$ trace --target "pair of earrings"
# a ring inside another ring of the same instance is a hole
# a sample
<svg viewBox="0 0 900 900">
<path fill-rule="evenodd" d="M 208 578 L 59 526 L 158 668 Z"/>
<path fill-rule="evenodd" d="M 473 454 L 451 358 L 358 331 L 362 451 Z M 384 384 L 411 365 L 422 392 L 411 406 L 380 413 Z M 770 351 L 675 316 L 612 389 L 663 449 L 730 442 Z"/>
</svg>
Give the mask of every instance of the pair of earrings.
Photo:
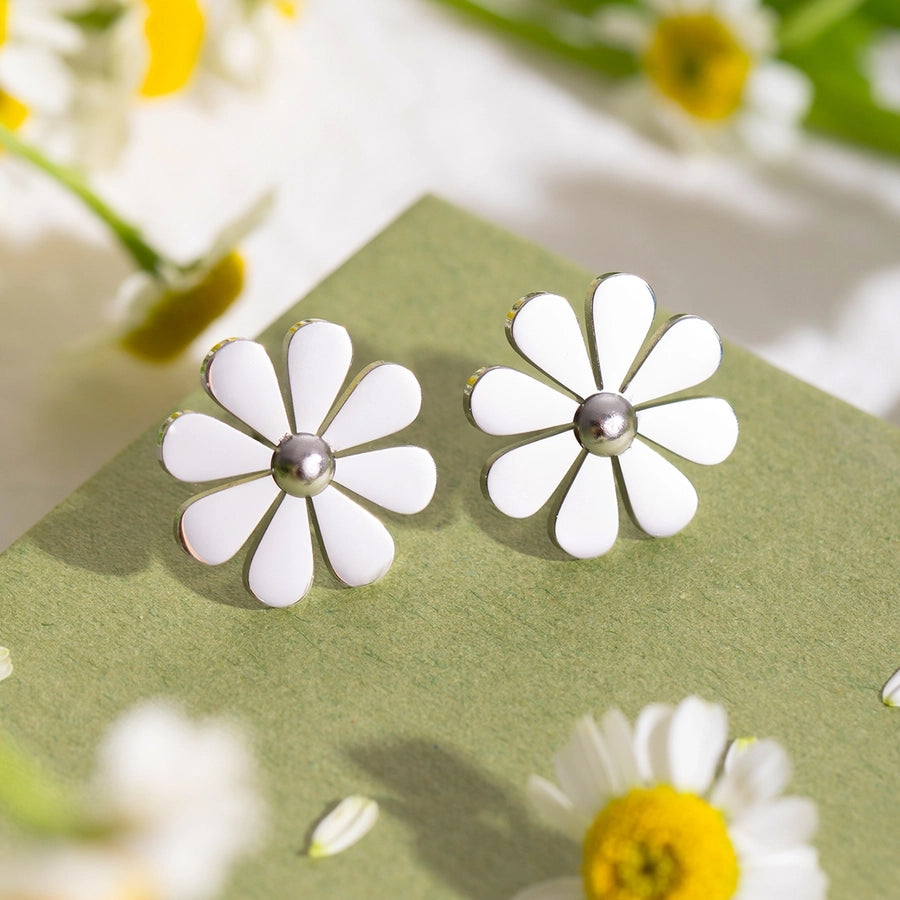
<svg viewBox="0 0 900 900">
<path fill-rule="evenodd" d="M 369 585 L 388 573 L 395 547 L 387 528 L 353 496 L 394 512 L 413 515 L 427 507 L 436 489 L 437 471 L 429 451 L 415 446 L 369 447 L 373 443 L 413 423 L 421 407 L 421 388 L 411 370 L 381 361 L 362 370 L 342 392 L 353 358 L 350 336 L 341 326 L 314 318 L 294 325 L 285 338 L 285 360 L 291 408 L 286 410 L 277 373 L 261 344 L 236 338 L 215 345 L 202 364 L 202 382 L 209 395 L 251 433 L 199 412 L 180 411 L 165 421 L 159 440 L 159 460 L 169 473 L 183 482 L 216 482 L 212 488 L 190 499 L 179 511 L 175 530 L 184 549 L 197 560 L 214 566 L 230 559 L 259 531 L 246 571 L 247 587 L 265 605 L 285 608 L 306 596 L 313 582 L 313 528 L 334 576 L 347 586 Z M 532 516 L 555 495 L 551 529 L 555 542 L 572 557 L 591 558 L 607 553 L 617 538 L 619 518 L 616 482 L 635 523 L 651 537 L 671 536 L 686 526 L 697 512 L 697 495 L 689 480 L 650 445 L 655 444 L 693 462 L 710 465 L 723 461 L 735 446 L 739 426 L 729 403 L 714 397 L 672 398 L 676 393 L 707 380 L 721 364 L 722 348 L 717 332 L 703 319 L 685 315 L 672 318 L 648 340 L 657 305 L 651 288 L 636 275 L 612 274 L 594 280 L 586 299 L 587 353 L 578 317 L 563 296 L 533 293 L 517 302 L 506 318 L 507 337 L 516 351 L 562 390 L 505 366 L 480 368 L 465 386 L 465 410 L 472 424 L 490 435 L 517 436 L 517 442 L 490 457 L 482 475 L 484 492 L 500 511 L 516 519 Z"/>
</svg>

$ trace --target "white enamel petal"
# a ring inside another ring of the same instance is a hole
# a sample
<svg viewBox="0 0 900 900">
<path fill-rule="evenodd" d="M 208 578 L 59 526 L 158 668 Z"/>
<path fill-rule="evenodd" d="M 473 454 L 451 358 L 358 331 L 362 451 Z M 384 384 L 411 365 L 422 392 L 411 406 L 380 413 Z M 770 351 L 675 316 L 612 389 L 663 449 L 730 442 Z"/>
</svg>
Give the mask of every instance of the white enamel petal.
<svg viewBox="0 0 900 900">
<path fill-rule="evenodd" d="M 243 339 L 234 339 L 220 344 L 210 352 L 203 365 L 204 385 L 209 394 L 223 407 L 275 445 L 291 431 L 274 368 L 264 348 L 258 343 Z"/>
<path fill-rule="evenodd" d="M 306 500 L 286 494 L 269 524 L 253 555 L 248 574 L 249 588 L 262 603 L 272 607 L 288 607 L 301 599 L 309 592 L 313 579 L 313 559 L 311 535 Z"/>
<path fill-rule="evenodd" d="M 671 536 L 683 529 L 691 520 L 696 512 L 698 501 L 697 494 L 689 480 L 676 468 L 659 454 L 640 441 L 636 439 L 630 447 L 618 457 L 629 503 L 634 518 L 641 529 L 655 537 Z"/>
<path fill-rule="evenodd" d="M 512 900 L 584 900 L 584 889 L 582 879 L 577 877 L 561 877 L 529 886 L 519 891 L 513 896 Z"/>
<path fill-rule="evenodd" d="M 759 740 L 737 756 L 729 770 L 721 776 L 711 795 L 711 803 L 722 809 L 733 818 L 738 818 L 743 812 L 756 804 L 770 800 L 783 791 L 791 776 L 791 765 L 788 755 L 780 745 L 771 740 Z"/>
<path fill-rule="evenodd" d="M 671 783 L 679 790 L 703 795 L 710 787 L 719 761 L 724 751 L 727 738 L 727 714 L 724 708 L 718 705 L 706 702 L 697 697 L 688 697 L 679 704 L 672 717 L 668 738 Z"/>
<path fill-rule="evenodd" d="M 900 669 L 897 669 L 884 685 L 881 692 L 881 699 L 885 706 L 892 707 L 896 707 L 900 706 Z"/>
<path fill-rule="evenodd" d="M 814 835 L 818 824 L 816 804 L 808 798 L 794 797 L 781 797 L 769 802 L 758 804 L 748 810 L 730 826 L 729 831 L 733 841 L 737 844 L 739 852 L 748 854 L 765 850 L 785 849 L 809 842 Z"/>
<path fill-rule="evenodd" d="M 670 779 L 670 772 L 668 746 L 668 737 L 672 718 L 674 714 L 674 708 L 665 704 L 650 704 L 642 709 L 635 724 L 634 735 L 634 744 L 636 760 L 642 779 L 647 783 L 667 783 Z"/>
<path fill-rule="evenodd" d="M 413 373 L 402 366 L 391 363 L 379 363 L 368 369 L 363 375 L 322 436 L 334 452 L 369 442 L 394 433 L 408 426 L 417 417 L 421 404 L 421 389 Z"/>
<path fill-rule="evenodd" d="M 164 426 L 160 442 L 159 457 L 165 469 L 177 479 L 188 482 L 203 482 L 269 470 L 271 463 L 272 449 L 219 420 L 204 414 L 192 412 L 181 412 L 172 416 Z"/>
<path fill-rule="evenodd" d="M 390 535 L 380 521 L 367 511 L 333 487 L 329 487 L 312 498 L 317 523 L 324 551 L 335 574 L 346 585 L 353 587 L 371 584 L 385 575 L 392 564 L 394 553 L 394 544 Z"/>
<path fill-rule="evenodd" d="M 611 458 L 587 454 L 561 504 L 554 525 L 554 535 L 559 546 L 575 558 L 594 558 L 607 552 L 614 544 L 618 533 L 619 513 Z"/>
<path fill-rule="evenodd" d="M 636 413 L 638 431 L 643 437 L 648 438 L 682 457 L 699 464 L 714 465 L 726 459 L 735 447 L 738 436 L 738 421 L 732 408 L 723 398 L 701 397 L 640 409 Z"/>
<path fill-rule="evenodd" d="M 574 807 L 589 816 L 593 816 L 605 805 L 611 793 L 614 777 L 611 760 L 595 721 L 589 714 L 577 722 L 569 743 L 554 756 L 554 769 L 561 788 L 572 802 Z"/>
<path fill-rule="evenodd" d="M 296 432 L 315 434 L 329 412 L 348 373 L 352 357 L 352 343 L 344 327 L 326 321 L 311 320 L 297 324 L 292 331 L 287 347 L 287 363 Z"/>
<path fill-rule="evenodd" d="M 484 432 L 494 435 L 512 435 L 545 429 L 565 424 L 572 421 L 578 408 L 577 402 L 571 398 L 525 374 L 506 367 L 493 367 L 482 371 L 468 390 L 467 403 L 473 421 Z"/>
<path fill-rule="evenodd" d="M 642 279 L 634 275 L 621 273 L 607 276 L 600 281 L 593 293 L 590 303 L 589 321 L 592 338 L 595 344 L 603 389 L 607 391 L 619 391 L 632 364 L 649 332 L 656 310 L 656 301 L 650 286 Z"/>
<path fill-rule="evenodd" d="M 581 841 L 590 822 L 589 816 L 575 809 L 570 799 L 556 786 L 540 776 L 531 775 L 527 783 L 526 793 L 532 805 L 546 823 L 558 829 L 574 840 Z"/>
<path fill-rule="evenodd" d="M 212 565 L 223 563 L 234 556 L 247 540 L 254 529 L 281 491 L 271 477 L 265 476 L 241 484 L 230 486 L 200 497 L 189 504 L 181 514 L 178 525 L 179 536 L 185 549 L 199 561 Z"/>
<path fill-rule="evenodd" d="M 722 346 L 718 335 L 714 328 L 705 320 L 692 316 L 680 316 L 670 321 L 654 344 L 646 358 L 623 391 L 628 400 L 635 405 L 688 388 L 703 382 L 713 375 L 719 367 L 722 356 Z"/>
<path fill-rule="evenodd" d="M 374 826 L 378 818 L 379 808 L 376 801 L 360 795 L 351 795 L 340 802 L 315 828 L 312 835 L 308 855 L 314 858 L 331 856 L 344 851 L 364 837 Z"/>
<path fill-rule="evenodd" d="M 491 464 L 486 477 L 486 489 L 491 500 L 501 512 L 514 518 L 523 518 L 534 514 L 546 503 L 581 452 L 581 447 L 571 431 L 566 431 L 506 451 Z"/>
<path fill-rule="evenodd" d="M 436 466 L 430 454 L 422 448 L 412 446 L 389 447 L 335 459 L 334 481 L 379 505 L 394 512 L 409 514 L 418 513 L 427 506 L 434 494 L 437 477 Z"/>
<path fill-rule="evenodd" d="M 556 294 L 543 293 L 530 296 L 519 302 L 507 318 L 507 334 L 514 348 L 534 365 L 582 399 L 596 392 L 597 388 L 577 317 L 569 302 Z"/>
</svg>

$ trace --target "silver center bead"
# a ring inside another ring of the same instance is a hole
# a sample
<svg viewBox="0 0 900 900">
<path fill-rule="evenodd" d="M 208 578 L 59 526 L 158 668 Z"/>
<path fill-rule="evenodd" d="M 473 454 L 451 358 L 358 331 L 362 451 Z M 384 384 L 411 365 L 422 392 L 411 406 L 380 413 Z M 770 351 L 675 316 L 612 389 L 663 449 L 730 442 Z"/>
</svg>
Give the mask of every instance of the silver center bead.
<svg viewBox="0 0 900 900">
<path fill-rule="evenodd" d="M 586 450 L 597 455 L 610 457 L 619 455 L 631 445 L 637 433 L 637 425 L 635 412 L 630 402 L 620 394 L 612 392 L 600 392 L 587 398 L 578 409 L 574 418 L 575 431 L 580 442 Z"/>
<path fill-rule="evenodd" d="M 335 470 L 334 455 L 326 442 L 314 434 L 301 433 L 286 436 L 278 445 L 273 454 L 271 464 L 273 477 L 276 483 L 285 493 L 297 497 L 311 497 L 321 492 L 331 483 Z"/>
</svg>

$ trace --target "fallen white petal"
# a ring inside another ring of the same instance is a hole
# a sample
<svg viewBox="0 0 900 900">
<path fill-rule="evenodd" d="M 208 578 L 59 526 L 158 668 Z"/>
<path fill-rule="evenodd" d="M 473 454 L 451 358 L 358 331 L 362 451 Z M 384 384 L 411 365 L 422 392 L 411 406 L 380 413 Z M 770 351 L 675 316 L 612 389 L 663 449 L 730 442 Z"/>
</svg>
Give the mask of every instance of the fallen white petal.
<svg viewBox="0 0 900 900">
<path fill-rule="evenodd" d="M 360 795 L 351 795 L 343 800 L 326 816 L 320 821 L 313 832 L 308 854 L 311 858 L 318 858 L 334 855 L 347 849 L 367 834 L 376 823 L 379 812 L 378 804 L 373 800 Z"/>
<path fill-rule="evenodd" d="M 884 704 L 889 707 L 896 707 L 900 706 L 900 669 L 897 669 L 884 685 L 881 692 L 881 699 Z"/>
<path fill-rule="evenodd" d="M 8 649 L 4 647 L 0 647 L 0 681 L 1 681 L 8 677 L 13 672 L 13 666 L 10 658 L 10 654 Z"/>
</svg>

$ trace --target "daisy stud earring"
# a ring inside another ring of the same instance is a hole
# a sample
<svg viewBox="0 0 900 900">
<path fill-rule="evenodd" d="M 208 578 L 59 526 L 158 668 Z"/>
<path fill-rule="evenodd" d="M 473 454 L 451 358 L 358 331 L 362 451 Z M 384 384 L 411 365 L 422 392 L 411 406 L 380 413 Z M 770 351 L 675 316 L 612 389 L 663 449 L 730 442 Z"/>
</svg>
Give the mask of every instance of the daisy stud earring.
<svg viewBox="0 0 900 900">
<path fill-rule="evenodd" d="M 338 324 L 312 319 L 293 325 L 285 339 L 287 406 L 272 362 L 261 344 L 245 339 L 226 340 L 212 349 L 202 366 L 202 382 L 209 395 L 239 422 L 237 427 L 201 412 L 178 411 L 165 422 L 159 438 L 159 457 L 164 469 L 181 481 L 214 485 L 185 503 L 176 520 L 176 531 L 183 548 L 198 561 L 214 566 L 235 557 L 265 519 L 265 524 L 249 555 L 246 578 L 250 591 L 265 605 L 284 608 L 305 597 L 313 583 L 312 528 L 317 532 L 325 558 L 336 577 L 347 586 L 369 585 L 385 575 L 393 562 L 394 543 L 386 528 L 358 499 L 398 513 L 413 514 L 428 506 L 436 486 L 436 465 L 427 450 L 413 446 L 369 447 L 373 443 L 406 427 L 418 416 L 422 391 L 412 371 L 394 363 L 376 362 L 363 369 L 340 394 L 351 365 L 352 347 L 348 332 Z"/>
<path fill-rule="evenodd" d="M 648 340 L 657 305 L 652 291 L 643 279 L 627 274 L 612 274 L 595 279 L 587 293 L 586 308 L 588 351 L 575 312 L 563 297 L 548 293 L 531 294 L 517 302 L 507 317 L 506 333 L 514 349 L 557 387 L 506 366 L 481 368 L 470 378 L 465 391 L 465 409 L 471 422 L 489 435 L 518 435 L 517 443 L 494 454 L 481 476 L 485 493 L 501 512 L 518 519 L 536 514 L 563 485 L 565 489 L 554 509 L 550 530 L 557 544 L 573 557 L 588 558 L 604 555 L 617 540 L 619 517 L 616 484 L 634 521 L 647 535 L 662 537 L 675 534 L 690 522 L 699 506 L 696 492 L 686 476 L 653 448 L 658 446 L 692 462 L 710 465 L 724 461 L 735 446 L 739 430 L 733 409 L 725 400 L 706 396 L 683 399 L 673 395 L 707 380 L 719 367 L 723 350 L 717 333 L 705 320 L 689 315 L 674 316 Z"/>
</svg>

